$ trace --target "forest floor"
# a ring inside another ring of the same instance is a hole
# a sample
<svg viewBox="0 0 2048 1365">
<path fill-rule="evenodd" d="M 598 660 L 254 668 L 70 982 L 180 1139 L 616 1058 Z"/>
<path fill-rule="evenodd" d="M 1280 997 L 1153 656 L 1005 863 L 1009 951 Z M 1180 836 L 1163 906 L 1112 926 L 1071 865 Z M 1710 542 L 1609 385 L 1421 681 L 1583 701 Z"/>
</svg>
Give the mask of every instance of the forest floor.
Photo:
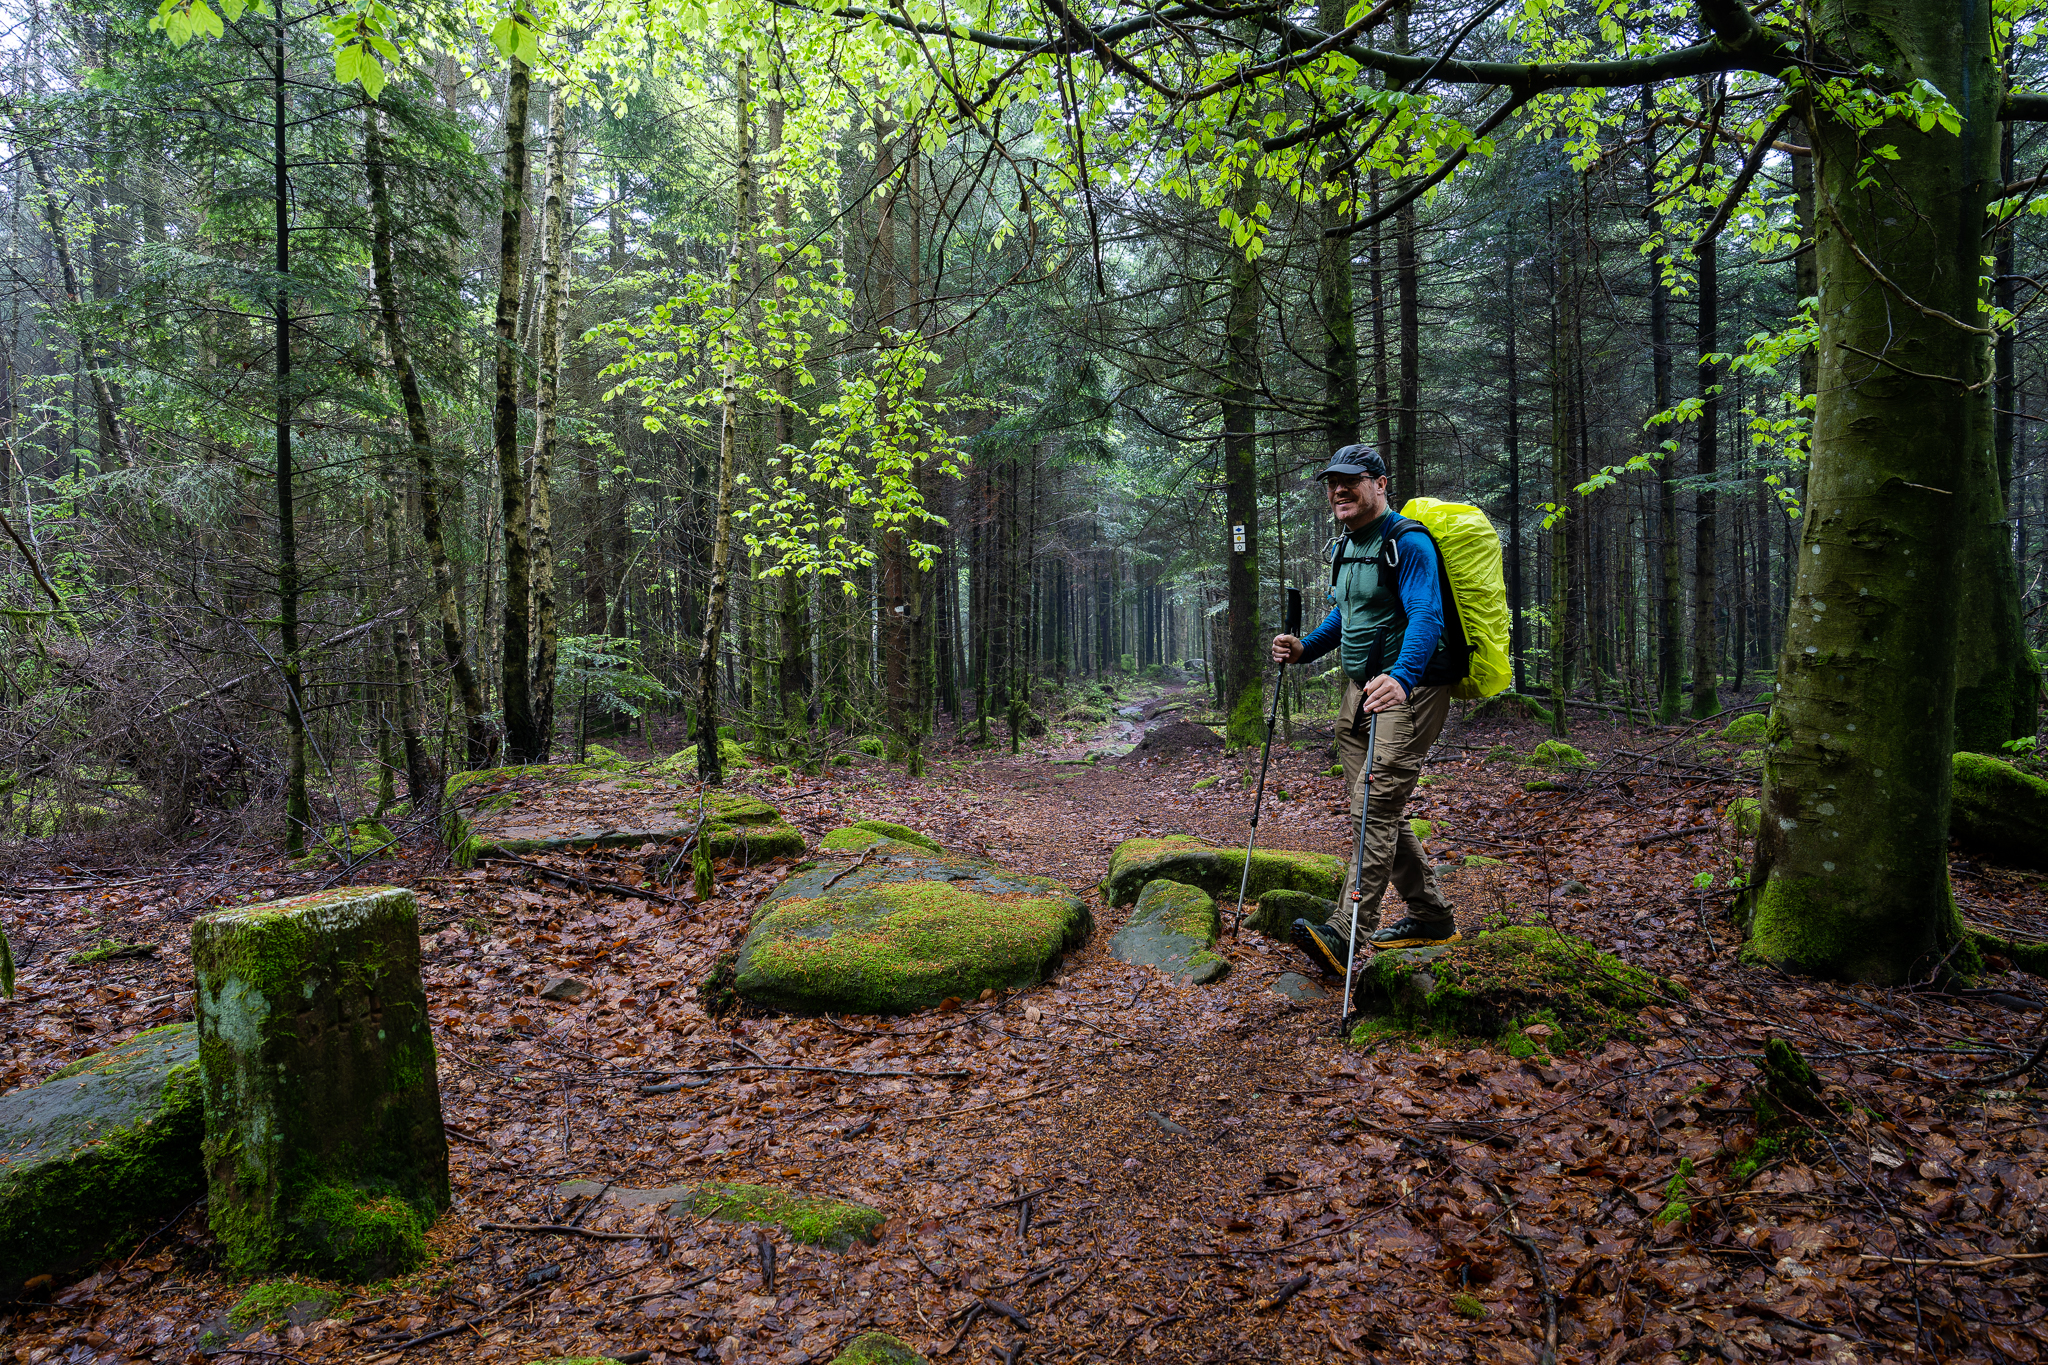
<svg viewBox="0 0 2048 1365">
<path fill-rule="evenodd" d="M 1092 764 L 1071 759 L 1175 723 L 1156 695 L 1141 715 L 1051 736 L 1020 755 L 935 744 L 925 779 L 877 763 L 755 788 L 811 837 L 860 817 L 894 820 L 1089 896 L 1098 930 L 1046 985 L 905 1019 L 709 1018 L 695 988 L 788 864 L 729 872 L 699 905 L 577 890 L 499 862 L 464 872 L 425 838 L 350 879 L 417 889 L 457 1199 L 426 1272 L 347 1293 L 322 1320 L 250 1333 L 219 1360 L 411 1362 L 607 1355 L 664 1361 L 824 1362 L 869 1326 L 898 1335 L 937 1361 L 1437 1361 L 1584 1361 L 2038 1359 L 2048 1307 L 2048 1126 L 2029 1058 L 2046 1014 L 2040 982 L 1997 965 L 1967 994 L 1840 987 L 1745 965 L 1723 907 L 1744 853 L 1717 810 L 1754 784 L 1705 733 L 1576 719 L 1573 737 L 1601 766 L 1543 793 L 1496 746 L 1527 751 L 1545 735 L 1526 721 L 1452 721 L 1409 814 L 1433 820 L 1432 855 L 1502 859 L 1452 879 L 1463 929 L 1538 917 L 1688 986 L 1688 999 L 1645 1009 L 1639 1038 L 1518 1059 L 1500 1046 L 1416 1036 L 1346 1047 L 1334 1034 L 1334 1005 L 1298 1005 L 1270 989 L 1298 955 L 1248 932 L 1221 984 L 1186 987 L 1106 954 L 1121 915 L 1093 890 L 1121 839 L 1182 831 L 1242 842 L 1258 756 L 1161 742 Z M 204 908 L 312 890 L 333 877 L 216 849 L 192 866 L 14 865 L 0 904 L 22 965 L 19 998 L 0 1007 L 0 1092 L 25 1084 L 141 1028 L 189 1016 L 188 924 Z M 249 1286 L 216 1270 L 202 1205 L 47 1303 L 0 1310 L 0 1357 L 19 1361 L 185 1361 Z M 633 1190 L 728 1178 L 859 1200 L 889 1215 L 879 1242 L 841 1254 L 779 1240 L 772 1288 L 748 1226 L 565 1197 L 559 1186 L 582 1178 Z M 1276 747 L 1261 844 L 1348 853 L 1326 722 Z M 1769 1037 L 1789 1040 L 1819 1069 L 1832 1118 L 1760 1134 L 1749 1101 Z M 1957 859 L 1956 890 L 1968 918 L 2023 937 L 2048 938 L 2048 881 Z M 634 850 L 550 862 L 590 878 L 632 877 Z M 558 972 L 595 984 L 580 1004 L 548 1003 L 534 992 Z M 154 953 L 74 965 L 68 957 L 111 936 Z M 573 1222 L 591 1236 L 485 1230 L 481 1225 Z M 747 1069 L 641 1093 L 692 1068 Z"/>
</svg>

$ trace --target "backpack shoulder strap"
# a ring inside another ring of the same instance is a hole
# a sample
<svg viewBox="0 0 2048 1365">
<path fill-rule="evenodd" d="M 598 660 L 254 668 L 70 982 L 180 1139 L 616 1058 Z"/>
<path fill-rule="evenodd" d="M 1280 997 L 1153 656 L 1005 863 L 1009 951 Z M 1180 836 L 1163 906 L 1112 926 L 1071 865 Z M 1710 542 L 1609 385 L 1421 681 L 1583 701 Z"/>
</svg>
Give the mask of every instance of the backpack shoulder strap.
<svg viewBox="0 0 2048 1365">
<path fill-rule="evenodd" d="M 1430 535 L 1427 526 L 1419 520 L 1406 517 L 1397 512 L 1390 512 L 1382 537 L 1378 558 L 1381 565 L 1386 568 L 1398 569 L 1400 559 L 1398 545 L 1399 539 L 1415 531 L 1420 531 L 1426 536 Z"/>
</svg>

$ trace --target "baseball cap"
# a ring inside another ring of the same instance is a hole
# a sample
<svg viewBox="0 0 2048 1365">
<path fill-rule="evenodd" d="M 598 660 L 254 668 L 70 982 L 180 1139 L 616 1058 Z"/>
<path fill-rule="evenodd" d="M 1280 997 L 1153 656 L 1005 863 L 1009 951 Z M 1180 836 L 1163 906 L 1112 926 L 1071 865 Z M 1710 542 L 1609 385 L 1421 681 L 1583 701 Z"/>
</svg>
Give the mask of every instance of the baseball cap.
<svg viewBox="0 0 2048 1365">
<path fill-rule="evenodd" d="M 1388 473 L 1385 464 L 1378 452 L 1368 445 L 1354 444 L 1340 448 L 1334 452 L 1327 465 L 1314 477 L 1319 480 L 1332 476 L 1351 478 L 1361 475 L 1384 477 Z"/>
</svg>

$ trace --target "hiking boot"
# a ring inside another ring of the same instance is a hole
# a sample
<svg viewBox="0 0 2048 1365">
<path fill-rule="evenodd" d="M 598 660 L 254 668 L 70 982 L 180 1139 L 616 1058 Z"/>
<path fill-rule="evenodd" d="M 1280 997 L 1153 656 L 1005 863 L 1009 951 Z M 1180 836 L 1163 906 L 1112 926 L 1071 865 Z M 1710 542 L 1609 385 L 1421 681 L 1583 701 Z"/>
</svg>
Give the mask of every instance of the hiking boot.
<svg viewBox="0 0 2048 1365">
<path fill-rule="evenodd" d="M 1325 925 L 1319 925 L 1298 917 L 1292 924 L 1290 935 L 1292 943 L 1303 952 L 1325 977 L 1341 977 L 1345 974 L 1349 944 L 1339 932 Z"/>
<path fill-rule="evenodd" d="M 1368 942 L 1373 949 L 1378 950 L 1430 946 L 1458 942 L 1461 937 L 1452 919 L 1424 920 L 1410 914 L 1370 934 Z"/>
</svg>

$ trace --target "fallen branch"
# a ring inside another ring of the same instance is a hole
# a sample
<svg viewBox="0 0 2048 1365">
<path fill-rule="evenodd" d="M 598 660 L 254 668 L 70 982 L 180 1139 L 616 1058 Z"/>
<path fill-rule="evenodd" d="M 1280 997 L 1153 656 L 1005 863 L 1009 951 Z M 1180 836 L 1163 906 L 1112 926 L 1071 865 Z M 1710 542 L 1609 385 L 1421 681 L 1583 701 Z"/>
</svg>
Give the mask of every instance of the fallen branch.
<svg viewBox="0 0 2048 1365">
<path fill-rule="evenodd" d="M 861 1077 L 888 1077 L 942 1079 L 955 1079 L 970 1076 L 970 1072 L 962 1070 L 932 1072 L 895 1070 L 863 1070 L 847 1068 L 757 1063 L 714 1068 L 688 1069 L 672 1074 L 713 1076 L 745 1071 L 771 1071 L 845 1075 Z"/>
<path fill-rule="evenodd" d="M 1296 1295 L 1308 1287 L 1313 1281 L 1310 1273 L 1304 1272 L 1298 1276 L 1282 1284 L 1271 1298 L 1261 1300 L 1255 1305 L 1254 1312 L 1261 1313 L 1278 1310 L 1283 1307 Z"/>
<path fill-rule="evenodd" d="M 1927 1258 L 1890 1256 L 1867 1253 L 1858 1253 L 1861 1260 L 1916 1266 L 1947 1268 L 1978 1268 L 2008 1262 L 2048 1259 L 2048 1252 L 2027 1252 L 2023 1253 L 1993 1253 L 1977 1259 Z"/>
<path fill-rule="evenodd" d="M 1634 846 L 1638 847 L 1661 842 L 1713 832 L 1720 827 L 1716 824 L 1707 824 L 1682 829 L 1665 831 L 1639 838 L 1633 841 Z"/>
</svg>

